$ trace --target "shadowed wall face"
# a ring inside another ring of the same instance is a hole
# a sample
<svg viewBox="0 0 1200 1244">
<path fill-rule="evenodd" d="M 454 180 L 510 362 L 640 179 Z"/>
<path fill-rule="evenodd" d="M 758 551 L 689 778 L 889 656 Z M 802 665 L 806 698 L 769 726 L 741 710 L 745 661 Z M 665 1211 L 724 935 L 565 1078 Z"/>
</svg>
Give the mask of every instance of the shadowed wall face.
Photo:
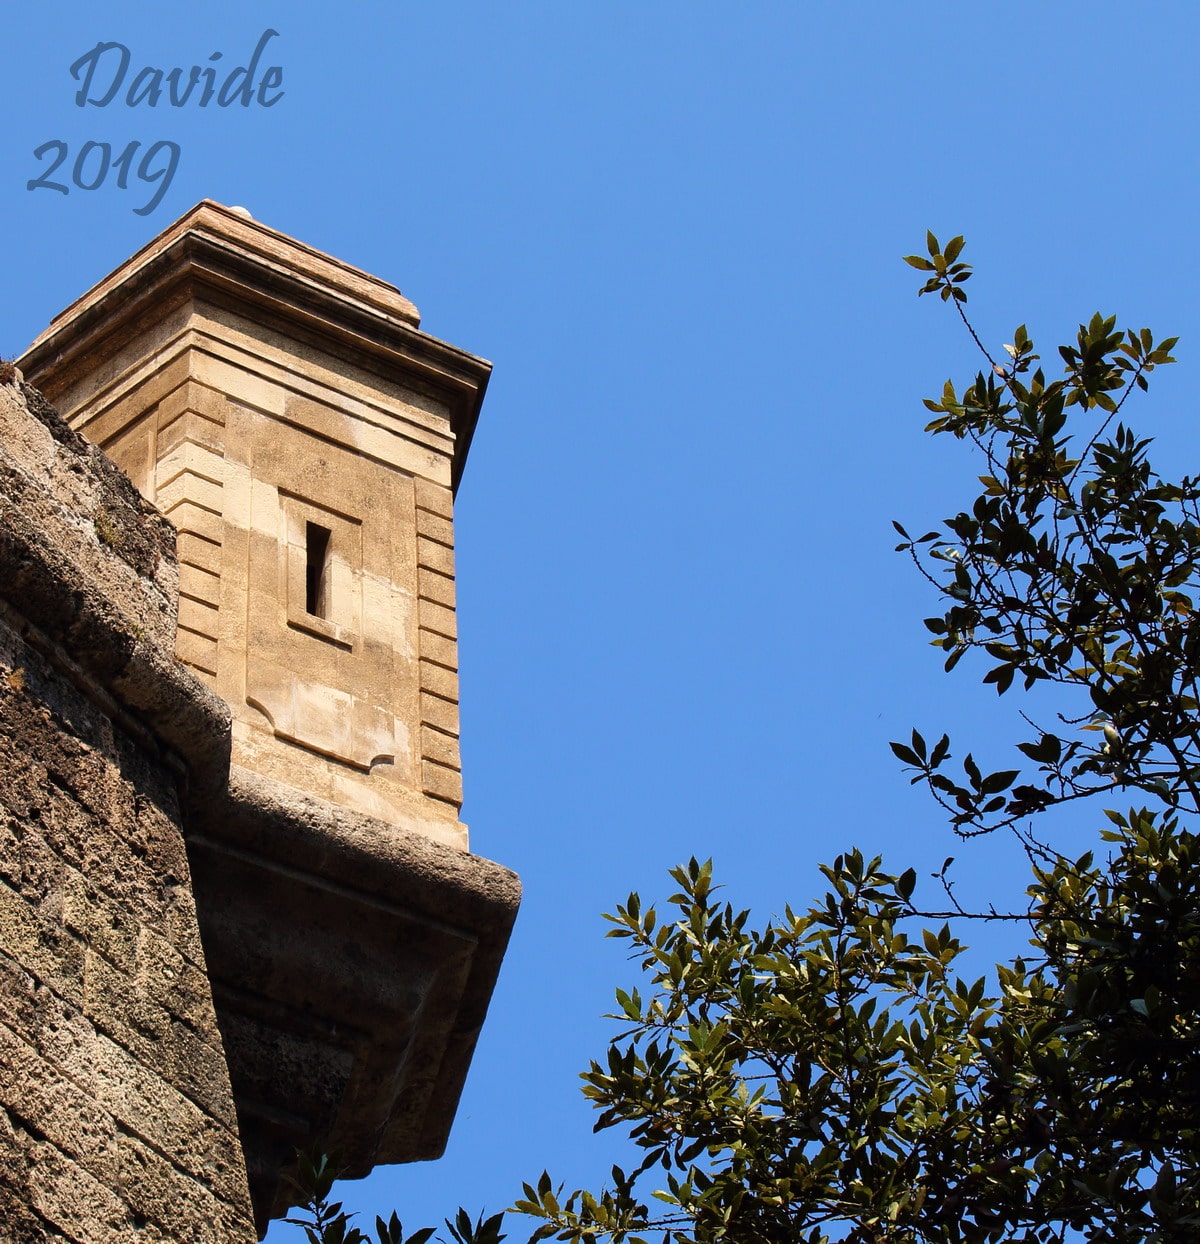
<svg viewBox="0 0 1200 1244">
<path fill-rule="evenodd" d="M 4 1240 L 115 1244 L 177 1241 L 246 1244 L 255 1237 L 231 1087 L 202 950 L 182 829 L 179 756 L 164 739 L 163 714 L 175 718 L 164 732 L 227 739 L 228 714 L 217 698 L 173 661 L 174 534 L 102 455 L 71 434 L 39 401 L 8 384 L 0 388 L 0 743 L 0 1228 Z"/>
</svg>

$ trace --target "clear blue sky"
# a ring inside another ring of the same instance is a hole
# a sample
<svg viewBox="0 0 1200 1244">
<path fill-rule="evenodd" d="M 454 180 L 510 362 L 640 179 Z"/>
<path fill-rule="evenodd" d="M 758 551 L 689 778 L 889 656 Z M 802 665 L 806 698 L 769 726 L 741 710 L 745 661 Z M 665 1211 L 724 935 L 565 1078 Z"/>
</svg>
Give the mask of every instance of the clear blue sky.
<svg viewBox="0 0 1200 1244">
<path fill-rule="evenodd" d="M 604 1048 L 612 989 L 632 976 L 598 917 L 636 888 L 648 899 L 670 892 L 665 870 L 691 855 L 712 856 L 734 902 L 768 913 L 816 894 L 816 863 L 855 843 L 926 871 L 956 853 L 963 891 L 1002 898 L 1024 886 L 1021 865 L 1002 844 L 960 847 L 890 755 L 887 740 L 948 726 L 996 761 L 1014 704 L 978 687 L 968 670 L 946 678 L 920 624 L 934 602 L 893 547 L 893 517 L 922 530 L 973 495 L 968 458 L 922 435 L 922 397 L 978 366 L 947 308 L 914 297 L 918 279 L 898 258 L 920 247 L 925 231 L 967 234 L 973 311 L 988 343 L 999 346 L 1019 321 L 1050 348 L 1097 308 L 1181 337 L 1180 362 L 1131 413 L 1135 427 L 1159 437 L 1164 465 L 1195 472 L 1197 435 L 1185 394 L 1197 362 L 1197 10 L 1192 4 L 586 3 L 92 4 L 6 5 L 0 139 L 0 354 L 18 354 L 57 311 L 203 196 L 247 206 L 258 219 L 396 283 L 420 306 L 426 329 L 496 363 L 458 503 L 465 808 L 475 850 L 519 871 L 527 896 L 445 1160 L 383 1171 L 343 1193 L 370 1214 L 394 1204 L 412 1228 L 458 1206 L 500 1209 L 546 1166 L 568 1182 L 600 1182 L 621 1145 L 592 1135 L 576 1074 Z M 68 66 L 101 39 L 128 44 L 135 69 L 244 59 L 268 26 L 285 96 L 271 109 L 75 108 Z M 114 189 L 27 192 L 35 148 L 47 141 L 178 142 L 180 166 L 155 212 L 135 215 L 146 195 Z M 993 936 L 988 954 L 1018 952 Z"/>
</svg>

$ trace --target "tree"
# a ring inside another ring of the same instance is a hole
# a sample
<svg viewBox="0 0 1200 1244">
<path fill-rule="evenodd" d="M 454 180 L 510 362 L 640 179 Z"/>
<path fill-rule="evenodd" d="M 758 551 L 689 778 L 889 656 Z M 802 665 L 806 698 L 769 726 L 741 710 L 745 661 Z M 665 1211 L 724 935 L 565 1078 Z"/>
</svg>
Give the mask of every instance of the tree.
<svg viewBox="0 0 1200 1244">
<path fill-rule="evenodd" d="M 313 1151 L 297 1152 L 296 1170 L 288 1179 L 296 1194 L 296 1206 L 303 1216 L 285 1218 L 286 1222 L 303 1228 L 309 1244 L 426 1244 L 435 1237 L 435 1228 L 422 1228 L 406 1236 L 401 1222 L 394 1211 L 386 1222 L 382 1217 L 375 1217 L 375 1239 L 351 1222 L 355 1214 L 344 1211 L 342 1202 L 330 1202 L 333 1185 L 340 1172 L 337 1161 L 329 1155 Z M 460 1208 L 454 1221 L 445 1220 L 445 1226 L 454 1244 L 500 1244 L 507 1236 L 500 1230 L 504 1215 L 500 1213 L 487 1218 L 481 1216 L 473 1222 L 465 1210 Z"/>
<path fill-rule="evenodd" d="M 1120 411 L 1174 347 L 1096 314 L 1059 353 L 1065 373 L 1048 381 L 1024 325 L 997 361 L 966 319 L 961 237 L 942 248 L 930 233 L 927 254 L 906 261 L 928 275 L 922 290 L 952 304 L 989 364 L 962 392 L 947 382 L 927 430 L 971 441 L 983 459 L 982 494 L 938 530 L 900 544 L 943 598 L 944 612 L 926 621 L 952 670 L 969 651 L 990 658 L 982 680 L 1004 695 L 1016 682 L 1059 688 L 1059 713 L 1016 746 L 1034 769 L 984 772 L 969 752 L 952 776 L 949 737 L 929 746 L 919 733 L 892 750 L 941 805 L 962 838 L 1003 829 L 1019 836 L 1034 869 L 1023 911 L 966 913 L 945 880 L 949 919 L 1007 919 L 1028 925 L 1033 953 L 997 969 L 995 989 L 954 977 L 962 947 L 948 925 L 922 928 L 912 869 L 897 876 L 852 851 L 823 870 L 830 890 L 807 910 L 750 930 L 748 915 L 716 900 L 709 864 L 679 868 L 668 919 L 632 896 L 611 919 L 647 978 L 646 992 L 617 993 L 624 1030 L 583 1078 L 602 1127 L 626 1126 L 642 1160 L 603 1191 L 565 1194 L 544 1174 L 515 1207 L 544 1221 L 532 1238 L 703 1241 L 1182 1241 L 1200 1237 L 1200 843 L 1190 827 L 1200 813 L 1200 612 L 1200 484 L 1161 481 Z M 1050 810 L 1100 795 L 1148 804 L 1106 814 L 1107 858 L 1066 858 L 1032 829 Z"/>
<path fill-rule="evenodd" d="M 851 850 L 823 869 L 829 889 L 816 903 L 752 929 L 749 915 L 718 899 L 710 865 L 693 861 L 671 874 L 679 888 L 662 917 L 633 894 L 609 919 L 643 973 L 643 988 L 617 994 L 622 1030 L 583 1078 L 602 1128 L 627 1127 L 640 1159 L 603 1190 L 565 1193 L 545 1173 L 515 1205 L 539 1222 L 531 1239 L 691 1242 L 913 1244 L 1080 1240 L 1180 1244 L 1200 1238 L 1200 843 L 1200 691 L 1200 483 L 1161 481 L 1120 412 L 1174 347 L 1095 315 L 1060 352 L 1064 375 L 1048 381 L 1023 325 L 998 360 L 987 351 L 966 316 L 961 237 L 942 248 L 930 233 L 927 256 L 909 256 L 929 292 L 952 304 L 989 364 L 961 393 L 947 382 L 927 430 L 970 441 L 983 459 L 982 494 L 937 530 L 899 544 L 942 597 L 942 613 L 926 622 L 951 671 L 972 651 L 988 659 L 982 680 L 1002 694 L 1041 683 L 1058 698 L 1054 718 L 1017 742 L 1018 767 L 984 772 L 970 752 L 956 765 L 947 735 L 930 746 L 918 732 L 892 749 L 964 838 L 999 830 L 1015 834 L 1029 855 L 1033 878 L 1020 911 L 965 912 L 943 867 L 944 912 L 918 905 L 914 869 L 897 874 Z M 994 983 L 959 980 L 957 926 L 981 918 L 1026 928 L 1033 952 L 997 968 Z M 1065 857 L 1036 826 L 1095 797 L 1135 805 L 1107 811 L 1098 836 L 1106 856 Z"/>
</svg>

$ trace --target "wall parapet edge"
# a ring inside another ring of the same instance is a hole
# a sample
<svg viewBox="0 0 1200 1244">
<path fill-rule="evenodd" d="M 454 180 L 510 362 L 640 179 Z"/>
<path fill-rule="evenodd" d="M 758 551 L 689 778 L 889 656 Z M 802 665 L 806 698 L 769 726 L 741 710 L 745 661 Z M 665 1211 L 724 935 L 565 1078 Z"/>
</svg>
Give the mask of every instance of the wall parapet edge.
<svg viewBox="0 0 1200 1244">
<path fill-rule="evenodd" d="M 183 787 L 191 799 L 228 764 L 230 717 L 226 706 L 172 658 L 176 580 L 172 532 L 115 467 L 68 429 L 34 390 L 10 383 L 0 387 L 0 1217 L 7 1238 L 75 1244 L 145 1244 L 150 1239 L 216 1244 L 250 1244 L 255 1232 L 235 1105 L 199 931 L 184 838 Z"/>
</svg>

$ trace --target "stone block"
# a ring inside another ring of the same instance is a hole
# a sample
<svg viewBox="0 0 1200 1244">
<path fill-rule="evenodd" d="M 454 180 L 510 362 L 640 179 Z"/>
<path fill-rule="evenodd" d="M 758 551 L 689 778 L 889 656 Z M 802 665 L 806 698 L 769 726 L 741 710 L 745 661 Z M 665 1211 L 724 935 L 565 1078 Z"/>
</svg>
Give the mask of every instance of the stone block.
<svg viewBox="0 0 1200 1244">
<path fill-rule="evenodd" d="M 421 629 L 453 639 L 457 637 L 457 620 L 454 608 L 439 604 L 431 600 L 423 598 L 418 603 L 418 621 Z"/>
<path fill-rule="evenodd" d="M 36 1125 L 32 1131 L 23 1126 L 24 1121 L 0 1108 L 0 1164 L 15 1168 L 16 1183 L 29 1207 L 58 1234 L 48 1237 L 68 1240 L 75 1244 L 137 1244 L 136 1217 L 117 1191 L 98 1180 L 83 1167 L 63 1154 L 51 1143 L 37 1138 Z"/>
<path fill-rule="evenodd" d="M 161 483 L 156 483 L 156 497 L 164 512 L 169 514 L 177 505 L 185 502 L 215 513 L 222 513 L 222 483 L 208 478 L 192 469 L 181 469 L 174 472 Z"/>
<path fill-rule="evenodd" d="M 207 605 L 214 609 L 219 608 L 220 598 L 220 580 L 217 574 L 189 564 L 181 564 L 180 569 L 180 596 L 185 596 L 199 603 Z"/>
<path fill-rule="evenodd" d="M 177 546 L 182 575 L 182 566 L 189 565 L 198 567 L 214 575 L 219 575 L 222 555 L 221 542 L 207 539 L 194 532 L 180 530 L 178 535 Z"/>
<path fill-rule="evenodd" d="M 84 970 L 85 946 L 55 922 L 46 920 L 17 893 L 5 884 L 0 883 L 0 951 L 24 966 L 61 996 L 78 1005 L 82 1004 L 84 993 Z"/>
<path fill-rule="evenodd" d="M 104 956 L 116 970 L 132 978 L 137 971 L 139 938 L 145 930 L 133 912 L 90 885 L 80 872 L 63 865 L 61 887 L 62 900 L 60 917 L 65 928 L 92 952 Z"/>
<path fill-rule="evenodd" d="M 457 701 L 458 697 L 458 677 L 456 672 L 423 660 L 420 664 L 420 682 L 421 690 L 444 699 Z"/>
<path fill-rule="evenodd" d="M 457 770 L 427 760 L 422 763 L 423 786 L 426 792 L 436 798 L 441 799 L 456 806 L 461 805 L 463 797 L 462 778 L 461 773 Z"/>
<path fill-rule="evenodd" d="M 459 731 L 459 711 L 457 701 L 445 699 L 435 694 L 423 692 L 421 696 L 421 716 L 423 722 L 443 732 L 457 736 Z"/>
<path fill-rule="evenodd" d="M 180 660 L 190 666 L 201 676 L 215 677 L 217 670 L 217 643 L 214 637 L 202 635 L 181 627 L 177 635 L 176 654 Z"/>
<path fill-rule="evenodd" d="M 219 546 L 223 540 L 223 524 L 221 512 L 203 508 L 193 500 L 184 498 L 169 506 L 164 505 L 163 512 L 180 531 L 193 533 Z"/>
<path fill-rule="evenodd" d="M 422 538 L 418 540 L 418 563 L 420 567 L 435 571 L 451 579 L 454 577 L 454 556 L 452 547 Z"/>
<path fill-rule="evenodd" d="M 419 477 L 414 481 L 416 502 L 417 506 L 447 520 L 453 520 L 453 497 L 450 488 Z"/>
<path fill-rule="evenodd" d="M 443 732 L 423 725 L 421 735 L 422 757 L 452 769 L 460 769 L 460 760 L 459 741 L 456 735 Z"/>
<path fill-rule="evenodd" d="M 117 1173 L 115 1147 L 117 1129 L 113 1118 L 52 1064 L 46 1062 L 36 1050 L 0 1023 L 0 1105 L 18 1112 L 23 1119 L 36 1123 L 38 1131 L 61 1151 L 87 1169 L 93 1176 L 110 1187 L 115 1187 Z"/>
<path fill-rule="evenodd" d="M 457 643 L 454 639 L 443 636 L 431 631 L 422 631 L 419 638 L 421 660 L 428 661 L 453 671 L 457 671 Z"/>
<path fill-rule="evenodd" d="M 418 592 L 423 601 L 427 600 L 450 609 L 455 607 L 455 590 L 453 578 L 422 568 L 418 572 Z"/>
<path fill-rule="evenodd" d="M 419 536 L 452 548 L 454 544 L 453 524 L 450 519 L 432 511 L 419 506 L 416 510 L 416 529 Z"/>
<path fill-rule="evenodd" d="M 179 627 L 216 639 L 218 634 L 218 609 L 216 605 L 187 597 L 181 597 L 179 604 Z"/>
</svg>

